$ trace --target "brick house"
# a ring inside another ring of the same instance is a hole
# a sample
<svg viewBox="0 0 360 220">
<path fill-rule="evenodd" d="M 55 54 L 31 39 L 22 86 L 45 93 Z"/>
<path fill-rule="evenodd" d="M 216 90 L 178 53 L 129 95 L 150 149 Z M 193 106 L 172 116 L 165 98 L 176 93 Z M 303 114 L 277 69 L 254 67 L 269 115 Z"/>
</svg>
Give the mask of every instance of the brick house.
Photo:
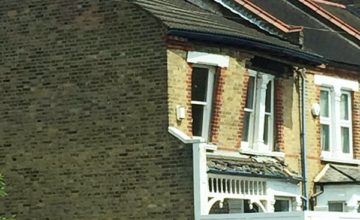
<svg viewBox="0 0 360 220">
<path fill-rule="evenodd" d="M 1 116 L 0 166 L 8 184 L 8 197 L 0 201 L 0 215 L 16 215 L 18 219 L 195 219 L 204 219 L 209 214 L 230 213 L 297 211 L 305 209 L 352 212 L 352 217 L 359 210 L 360 120 L 360 60 L 358 20 L 355 3 L 350 6 L 322 1 L 298 0 L 186 0 L 86 1 L 80 0 L 34 1 L 7 1 L 0 6 L 2 20 L 0 88 L 3 94 L 0 109 Z"/>
</svg>

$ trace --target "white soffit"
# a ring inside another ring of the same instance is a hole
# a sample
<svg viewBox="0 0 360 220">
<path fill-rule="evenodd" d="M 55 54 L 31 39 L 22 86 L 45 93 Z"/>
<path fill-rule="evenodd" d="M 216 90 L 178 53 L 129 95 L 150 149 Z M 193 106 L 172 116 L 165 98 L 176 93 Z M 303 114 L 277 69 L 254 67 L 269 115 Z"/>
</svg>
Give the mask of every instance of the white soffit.
<svg viewBox="0 0 360 220">
<path fill-rule="evenodd" d="M 223 68 L 227 68 L 229 65 L 229 56 L 213 54 L 201 52 L 188 51 L 187 61 L 188 63 L 201 64 L 209 65 L 214 66 L 218 66 Z"/>
<path fill-rule="evenodd" d="M 359 82 L 357 81 L 347 80 L 333 77 L 320 75 L 315 75 L 314 77 L 314 81 L 316 85 L 327 86 L 335 87 L 339 87 L 345 89 L 349 89 L 352 91 L 359 91 Z"/>
</svg>

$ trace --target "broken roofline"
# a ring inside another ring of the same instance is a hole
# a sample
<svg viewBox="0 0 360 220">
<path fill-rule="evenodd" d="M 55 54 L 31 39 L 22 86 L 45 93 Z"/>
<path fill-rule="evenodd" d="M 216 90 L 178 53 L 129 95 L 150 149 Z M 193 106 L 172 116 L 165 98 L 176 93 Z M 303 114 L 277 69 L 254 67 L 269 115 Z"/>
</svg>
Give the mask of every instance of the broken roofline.
<svg viewBox="0 0 360 220">
<path fill-rule="evenodd" d="M 319 15 L 326 19 L 338 27 L 345 31 L 349 34 L 360 40 L 360 32 L 336 16 L 332 14 L 318 5 L 313 1 L 309 0 L 296 0 L 298 1 L 305 5 L 307 7 L 315 12 Z"/>
<path fill-rule="evenodd" d="M 203 41 L 211 43 L 220 43 L 225 45 L 249 47 L 253 49 L 257 49 L 260 51 L 264 51 L 278 54 L 278 57 L 287 57 L 284 59 L 292 60 L 296 59 L 298 61 L 300 60 L 305 63 L 316 66 L 329 63 L 323 56 L 317 54 L 294 49 L 286 47 L 283 47 L 250 38 L 240 37 L 231 36 L 222 34 L 203 32 L 180 29 L 170 28 L 168 31 L 168 35 L 171 35 L 190 39 Z"/>
</svg>

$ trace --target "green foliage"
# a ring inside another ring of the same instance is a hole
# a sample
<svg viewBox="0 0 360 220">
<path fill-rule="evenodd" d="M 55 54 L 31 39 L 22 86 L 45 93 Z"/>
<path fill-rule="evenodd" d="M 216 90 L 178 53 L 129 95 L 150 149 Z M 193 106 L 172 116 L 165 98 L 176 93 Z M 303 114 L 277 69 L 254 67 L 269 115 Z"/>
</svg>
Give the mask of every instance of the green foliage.
<svg viewBox="0 0 360 220">
<path fill-rule="evenodd" d="M 0 197 L 4 197 L 6 195 L 5 190 L 5 184 L 3 176 L 0 174 Z M 2 220 L 1 217 L 0 220 Z"/>
<path fill-rule="evenodd" d="M 0 217 L 0 220 L 16 220 L 14 218 L 10 218 Z"/>
<path fill-rule="evenodd" d="M 6 196 L 5 188 L 5 184 L 3 176 L 0 174 L 0 197 L 2 197 Z M 13 218 L 9 218 L 1 217 L 0 215 L 0 220 L 16 220 Z"/>
</svg>

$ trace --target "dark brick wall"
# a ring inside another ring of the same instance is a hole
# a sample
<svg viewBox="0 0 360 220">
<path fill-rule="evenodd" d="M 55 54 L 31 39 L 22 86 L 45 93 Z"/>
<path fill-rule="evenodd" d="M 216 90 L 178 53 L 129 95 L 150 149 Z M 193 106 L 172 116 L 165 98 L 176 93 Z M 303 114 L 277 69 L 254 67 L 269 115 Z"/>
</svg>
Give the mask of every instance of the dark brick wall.
<svg viewBox="0 0 360 220">
<path fill-rule="evenodd" d="M 18 220 L 29 219 L 43 220 L 104 219 L 191 219 L 193 215 L 192 168 L 191 146 L 184 146 L 168 134 L 167 102 L 166 55 L 164 32 L 159 23 L 137 7 L 123 1 L 51 0 L 4 0 L 0 6 L 0 94 L 0 171 L 6 176 L 8 197 L 0 200 L 0 215 L 16 215 Z"/>
</svg>

